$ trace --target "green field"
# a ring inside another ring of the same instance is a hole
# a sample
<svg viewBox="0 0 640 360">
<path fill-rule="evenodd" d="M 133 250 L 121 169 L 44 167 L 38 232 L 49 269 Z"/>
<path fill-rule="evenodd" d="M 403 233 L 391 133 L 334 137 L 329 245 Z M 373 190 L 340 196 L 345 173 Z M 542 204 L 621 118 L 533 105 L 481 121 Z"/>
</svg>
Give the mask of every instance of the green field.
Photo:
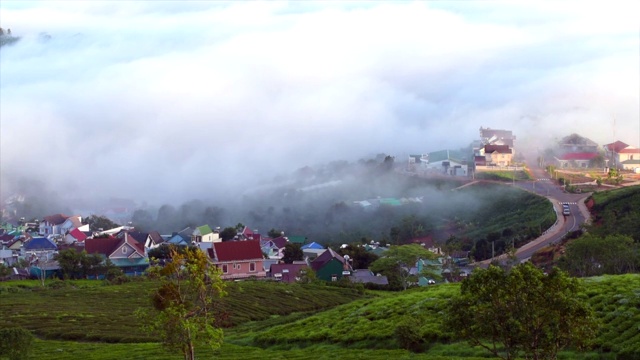
<svg viewBox="0 0 640 360">
<path fill-rule="evenodd" d="M 490 358 L 484 351 L 456 341 L 440 327 L 441 311 L 449 298 L 458 292 L 458 284 L 441 285 L 395 293 L 383 292 L 369 292 L 363 294 L 355 289 L 321 285 L 293 285 L 248 281 L 229 283 L 229 294 L 225 302 L 225 310 L 230 316 L 223 347 L 215 352 L 202 348 L 196 352 L 201 359 L 317 359 L 473 359 Z M 33 358 L 60 359 L 181 359 L 180 354 L 169 354 L 146 334 L 141 333 L 133 313 L 137 307 L 149 306 L 145 296 L 156 284 L 148 281 L 106 286 L 100 281 L 51 282 L 49 287 L 41 288 L 34 282 L 0 282 L 0 326 L 21 326 L 34 332 L 38 337 L 33 349 Z M 637 359 L 640 354 L 640 275 L 621 275 L 585 279 L 585 298 L 593 307 L 602 324 L 596 343 L 590 352 L 579 354 L 568 350 L 560 354 L 559 359 Z M 409 317 L 419 320 L 425 344 L 425 353 L 415 354 L 399 348 L 394 336 L 395 326 Z"/>
</svg>

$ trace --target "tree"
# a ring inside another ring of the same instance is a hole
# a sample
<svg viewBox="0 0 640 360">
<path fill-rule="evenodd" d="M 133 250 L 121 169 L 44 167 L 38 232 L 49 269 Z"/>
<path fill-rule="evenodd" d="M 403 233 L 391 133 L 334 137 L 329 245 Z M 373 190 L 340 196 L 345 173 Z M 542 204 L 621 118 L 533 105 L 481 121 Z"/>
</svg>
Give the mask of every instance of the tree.
<svg viewBox="0 0 640 360">
<path fill-rule="evenodd" d="M 136 227 L 136 230 L 144 231 L 153 228 L 155 222 L 153 218 L 147 210 L 139 209 L 134 211 L 131 220 L 132 224 Z"/>
<path fill-rule="evenodd" d="M 587 303 L 580 298 L 581 286 L 577 279 L 571 278 L 564 272 L 555 268 L 547 275 L 530 263 L 524 263 L 515 267 L 509 272 L 499 267 L 491 266 L 487 269 L 479 269 L 462 282 L 460 295 L 451 300 L 446 311 L 445 326 L 457 336 L 467 340 L 471 345 L 483 347 L 494 355 L 503 359 L 514 359 L 522 356 L 526 359 L 538 360 L 543 359 L 555 359 L 559 350 L 571 346 L 581 349 L 595 337 L 596 323 L 592 312 Z"/>
<path fill-rule="evenodd" d="M 54 255 L 54 259 L 58 262 L 59 266 L 64 278 L 77 278 L 80 276 L 82 268 L 82 253 L 77 252 L 73 247 L 69 249 L 63 250 Z"/>
<path fill-rule="evenodd" d="M 369 268 L 371 264 L 379 258 L 375 253 L 366 250 L 366 248 L 357 244 L 351 244 L 344 248 L 341 248 L 338 250 L 339 254 L 343 256 L 348 255 L 352 262 L 352 267 L 355 269 L 365 269 Z M 366 239 L 363 240 L 366 242 Z"/>
<path fill-rule="evenodd" d="M 634 242 L 633 237 L 622 235 L 609 235 L 605 237 L 601 237 L 591 234 L 586 234 L 572 241 L 567 244 L 565 254 L 560 260 L 559 265 L 562 269 L 575 276 L 585 277 L 606 274 L 620 274 L 636 272 L 640 265 L 640 244 Z"/>
<path fill-rule="evenodd" d="M 217 267 L 210 265 L 206 255 L 198 249 L 191 249 L 187 248 L 183 254 L 173 250 L 171 255 L 172 261 L 163 267 L 154 267 L 149 270 L 149 275 L 160 278 L 160 285 L 151 296 L 153 308 L 150 312 L 140 308 L 137 313 L 146 323 L 146 330 L 160 339 L 165 347 L 172 349 L 180 349 L 186 360 L 195 360 L 195 344 L 207 344 L 214 350 L 220 346 L 223 340 L 223 330 L 215 326 L 215 316 L 218 299 L 227 294 L 224 289 L 225 285 L 221 277 L 221 272 Z"/>
<path fill-rule="evenodd" d="M 394 282 L 406 290 L 410 284 L 413 276 L 409 272 L 412 267 L 414 267 L 419 259 L 434 259 L 437 255 L 417 244 L 409 244 L 411 245 L 392 246 L 384 254 L 384 256 L 373 262 L 370 267 L 370 270 L 376 273 L 381 273 L 389 278 L 390 283 Z"/>
<path fill-rule="evenodd" d="M 231 240 L 237 235 L 237 231 L 235 227 L 225 227 L 220 233 L 220 237 L 222 241 L 227 241 Z"/>
<path fill-rule="evenodd" d="M 88 224 L 91 231 L 95 231 L 112 229 L 121 226 L 108 218 L 104 216 L 95 215 L 91 215 L 91 216 L 84 218 L 82 222 L 84 224 Z"/>
<path fill-rule="evenodd" d="M 291 264 L 295 261 L 303 260 L 304 254 L 301 248 L 301 245 L 294 243 L 287 243 L 283 251 L 283 259 L 282 257 L 283 262 L 287 264 Z"/>
<path fill-rule="evenodd" d="M 267 235 L 271 238 L 277 238 L 281 236 L 283 231 L 273 228 L 269 230 Z"/>
</svg>

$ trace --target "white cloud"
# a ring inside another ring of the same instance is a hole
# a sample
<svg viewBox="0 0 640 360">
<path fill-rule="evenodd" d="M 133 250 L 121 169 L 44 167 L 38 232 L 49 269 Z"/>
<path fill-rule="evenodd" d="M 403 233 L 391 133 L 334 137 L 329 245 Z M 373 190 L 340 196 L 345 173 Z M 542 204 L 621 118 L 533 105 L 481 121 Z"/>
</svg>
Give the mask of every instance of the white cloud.
<svg viewBox="0 0 640 360">
<path fill-rule="evenodd" d="M 358 158 L 379 151 L 399 155 L 463 146 L 476 137 L 479 126 L 513 129 L 523 143 L 532 142 L 535 134 L 562 136 L 575 131 L 601 143 L 613 141 L 612 116 L 616 117 L 618 139 L 640 146 L 638 50 L 638 2 L 589 3 L 579 2 L 362 2 L 348 3 L 300 2 L 5 2 L 0 3 L 0 24 L 23 39 L 12 47 L 3 47 L 0 59 L 0 123 L 2 173 L 45 177 L 54 187 L 72 181 L 85 193 L 98 186 L 102 192 L 153 199 L 191 197 L 323 161 Z M 42 31 L 53 36 L 49 42 L 38 41 Z"/>
</svg>

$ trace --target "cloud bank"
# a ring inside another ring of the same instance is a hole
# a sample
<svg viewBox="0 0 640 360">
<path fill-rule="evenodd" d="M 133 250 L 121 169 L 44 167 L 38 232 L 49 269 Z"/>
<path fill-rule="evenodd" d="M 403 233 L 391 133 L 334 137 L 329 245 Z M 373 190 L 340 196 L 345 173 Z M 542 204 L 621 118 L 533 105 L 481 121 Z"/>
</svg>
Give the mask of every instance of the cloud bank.
<svg viewBox="0 0 640 360">
<path fill-rule="evenodd" d="M 22 39 L 0 50 L 0 154 L 3 192 L 11 192 L 17 180 L 34 177 L 61 194 L 126 197 L 158 202 L 217 197 L 300 167 L 338 159 L 353 160 L 381 152 L 399 156 L 464 146 L 478 137 L 479 126 L 513 129 L 520 143 L 532 146 L 576 132 L 601 144 L 620 140 L 640 147 L 639 3 L 635 2 L 398 2 L 147 2 L 3 1 L 0 5 L 0 25 Z"/>
</svg>

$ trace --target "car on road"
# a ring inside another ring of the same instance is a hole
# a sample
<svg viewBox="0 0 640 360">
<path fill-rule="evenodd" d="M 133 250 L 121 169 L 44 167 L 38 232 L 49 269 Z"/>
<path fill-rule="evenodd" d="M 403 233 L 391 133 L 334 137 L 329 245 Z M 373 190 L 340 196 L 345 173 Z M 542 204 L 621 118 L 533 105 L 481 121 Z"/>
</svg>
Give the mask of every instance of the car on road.
<svg viewBox="0 0 640 360">
<path fill-rule="evenodd" d="M 563 215 L 567 216 L 571 215 L 570 208 L 568 204 L 562 204 L 563 208 Z"/>
</svg>

